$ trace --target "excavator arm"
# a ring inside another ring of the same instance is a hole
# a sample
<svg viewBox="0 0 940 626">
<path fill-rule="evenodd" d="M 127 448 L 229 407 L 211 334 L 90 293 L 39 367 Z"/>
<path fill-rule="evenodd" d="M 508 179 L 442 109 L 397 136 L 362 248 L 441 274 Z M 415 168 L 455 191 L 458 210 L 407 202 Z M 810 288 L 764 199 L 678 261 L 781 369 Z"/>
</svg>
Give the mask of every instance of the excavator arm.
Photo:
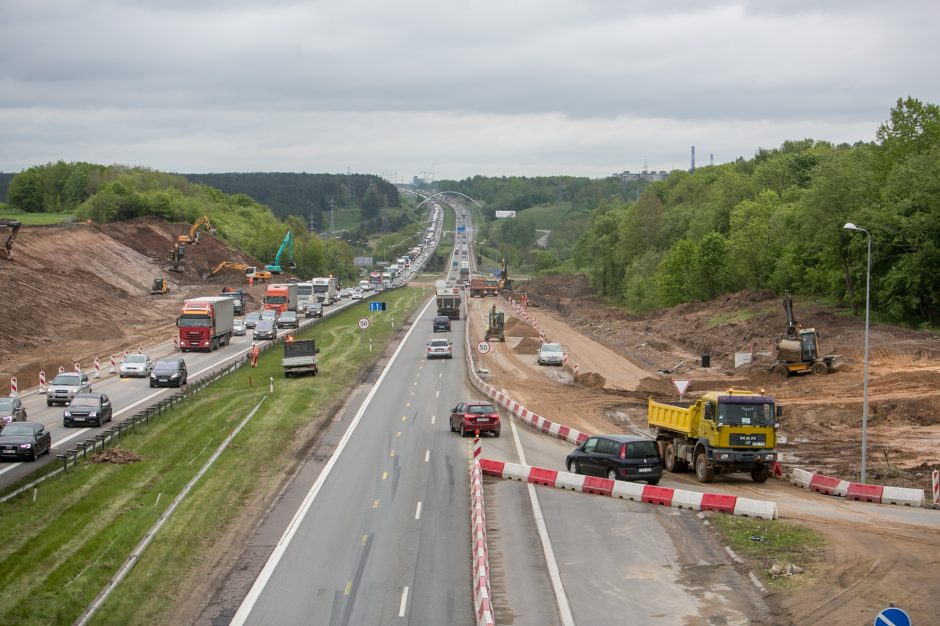
<svg viewBox="0 0 940 626">
<path fill-rule="evenodd" d="M 199 228 L 204 225 L 207 231 L 212 232 L 213 230 L 208 215 L 204 215 L 193 224 L 188 234 L 180 235 L 177 240 L 181 243 L 198 243 L 199 239 Z"/>
<path fill-rule="evenodd" d="M 16 220 L 0 220 L 0 228 L 9 229 L 12 231 L 4 243 L 3 250 L 6 259 L 12 259 L 12 252 L 13 242 L 16 237 L 21 226 L 21 222 Z"/>
<path fill-rule="evenodd" d="M 789 339 L 794 340 L 798 339 L 798 323 L 794 316 L 792 299 L 788 291 L 785 291 L 785 295 L 783 300 L 783 304 L 787 318 L 786 338 Z"/>
<path fill-rule="evenodd" d="M 213 275 L 224 269 L 245 270 L 250 266 L 245 265 L 247 264 L 224 261 L 216 265 L 211 271 L 211 275 Z"/>
</svg>

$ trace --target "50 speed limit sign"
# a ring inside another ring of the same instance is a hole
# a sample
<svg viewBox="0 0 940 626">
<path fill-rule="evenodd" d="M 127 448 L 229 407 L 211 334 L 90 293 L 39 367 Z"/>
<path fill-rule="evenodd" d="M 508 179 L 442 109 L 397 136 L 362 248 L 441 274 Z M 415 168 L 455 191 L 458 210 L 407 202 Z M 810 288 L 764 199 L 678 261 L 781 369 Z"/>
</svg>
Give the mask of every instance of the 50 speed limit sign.
<svg viewBox="0 0 940 626">
<path fill-rule="evenodd" d="M 366 330 L 370 325 L 370 320 L 367 318 L 360 318 L 358 321 L 358 327 L 363 330 Z"/>
<path fill-rule="evenodd" d="M 477 346 L 477 351 L 481 354 L 487 354 L 490 350 L 490 344 L 485 341 L 480 341 Z"/>
</svg>

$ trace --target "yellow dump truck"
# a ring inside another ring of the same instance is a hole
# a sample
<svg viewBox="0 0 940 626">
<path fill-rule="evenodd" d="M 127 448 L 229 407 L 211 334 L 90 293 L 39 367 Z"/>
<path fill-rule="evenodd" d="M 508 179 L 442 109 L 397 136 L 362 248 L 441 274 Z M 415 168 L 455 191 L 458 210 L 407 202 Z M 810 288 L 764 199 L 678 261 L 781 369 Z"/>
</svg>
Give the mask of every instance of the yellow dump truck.
<svg viewBox="0 0 940 626">
<path fill-rule="evenodd" d="M 693 467 L 699 482 L 711 483 L 716 473 L 750 472 L 753 481 L 760 483 L 768 479 L 773 463 L 779 459 L 775 450 L 777 421 L 782 412 L 771 397 L 750 391 L 729 389 L 724 391 L 709 391 L 692 404 L 677 404 L 656 402 L 650 397 L 648 405 L 648 426 L 655 432 L 666 470 L 679 473 Z"/>
</svg>

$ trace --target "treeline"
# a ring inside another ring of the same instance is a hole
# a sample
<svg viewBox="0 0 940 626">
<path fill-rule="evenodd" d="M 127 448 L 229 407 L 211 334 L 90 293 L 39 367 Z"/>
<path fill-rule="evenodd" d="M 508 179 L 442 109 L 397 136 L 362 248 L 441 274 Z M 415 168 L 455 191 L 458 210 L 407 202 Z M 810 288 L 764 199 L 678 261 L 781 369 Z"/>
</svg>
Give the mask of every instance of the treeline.
<svg viewBox="0 0 940 626">
<path fill-rule="evenodd" d="M 676 170 L 664 181 L 650 185 L 635 202 L 603 201 L 596 210 L 590 230 L 578 240 L 573 260 L 560 269 L 585 271 L 600 293 L 638 312 L 749 288 L 785 290 L 864 308 L 867 247 L 866 235 L 842 228 L 849 221 L 871 233 L 872 307 L 883 319 L 902 323 L 936 325 L 940 319 L 940 150 L 940 107 L 909 98 L 900 100 L 876 133 L 876 142 L 836 145 L 817 140 L 789 141 L 776 150 L 761 150 L 754 158 L 697 170 L 692 174 Z"/>
<path fill-rule="evenodd" d="M 348 279 L 356 277 L 352 249 L 343 241 L 332 239 L 325 240 L 307 231 L 304 219 L 290 215 L 283 221 L 277 219 L 270 209 L 244 194 L 228 194 L 207 185 L 192 183 L 183 177 L 148 169 L 61 162 L 33 167 L 16 175 L 9 185 L 8 202 L 14 208 L 32 212 L 73 211 L 77 219 L 105 223 L 155 215 L 170 222 L 193 223 L 203 215 L 208 215 L 217 235 L 262 262 L 271 262 L 289 229 L 293 231 L 293 259 L 298 265 L 296 272 L 302 276 L 335 275 Z"/>
</svg>

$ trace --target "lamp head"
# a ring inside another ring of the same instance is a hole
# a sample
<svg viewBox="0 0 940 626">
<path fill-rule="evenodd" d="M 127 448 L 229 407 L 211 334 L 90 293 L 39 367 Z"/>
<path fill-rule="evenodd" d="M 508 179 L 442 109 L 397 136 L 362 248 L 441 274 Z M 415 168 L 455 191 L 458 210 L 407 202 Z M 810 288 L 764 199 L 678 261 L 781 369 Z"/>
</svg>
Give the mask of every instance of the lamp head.
<svg viewBox="0 0 940 626">
<path fill-rule="evenodd" d="M 854 224 L 855 223 L 847 222 L 843 227 L 844 229 L 849 230 L 856 230 L 854 231 L 861 230 L 861 229 Z"/>
</svg>

